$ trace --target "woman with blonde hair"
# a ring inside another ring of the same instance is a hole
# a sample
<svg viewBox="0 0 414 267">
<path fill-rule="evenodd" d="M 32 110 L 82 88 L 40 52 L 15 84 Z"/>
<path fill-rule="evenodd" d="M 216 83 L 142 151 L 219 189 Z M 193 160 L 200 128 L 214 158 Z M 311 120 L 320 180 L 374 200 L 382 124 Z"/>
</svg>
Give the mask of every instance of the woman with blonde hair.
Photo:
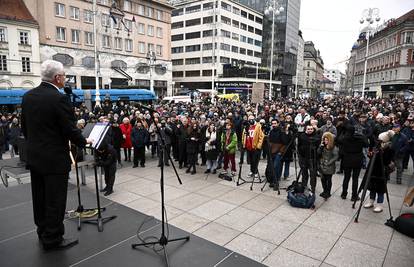
<svg viewBox="0 0 414 267">
<path fill-rule="evenodd" d="M 323 190 L 323 192 L 319 195 L 326 200 L 331 196 L 332 177 L 335 172 L 335 163 L 338 157 L 338 152 L 335 146 L 334 141 L 334 135 L 329 132 L 325 132 L 322 137 L 322 141 L 320 147 L 318 148 L 319 162 L 319 170 L 321 174 L 321 179 Z"/>
</svg>

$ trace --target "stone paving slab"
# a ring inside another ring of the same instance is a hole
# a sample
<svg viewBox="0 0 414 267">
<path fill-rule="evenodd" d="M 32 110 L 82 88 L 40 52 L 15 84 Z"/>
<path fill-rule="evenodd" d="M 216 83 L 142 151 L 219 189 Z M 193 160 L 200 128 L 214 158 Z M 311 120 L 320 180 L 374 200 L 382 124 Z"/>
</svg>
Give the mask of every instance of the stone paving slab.
<svg viewBox="0 0 414 267">
<path fill-rule="evenodd" d="M 205 166 L 197 166 L 197 175 L 185 174 L 185 169 L 177 170 L 184 184 L 179 184 L 171 167 L 165 168 L 165 184 L 167 204 L 167 213 L 170 224 L 226 247 L 269 266 L 322 266 L 327 267 L 338 266 L 412 266 L 414 246 L 412 239 L 402 235 L 385 226 L 384 222 L 389 218 L 386 201 L 383 213 L 375 213 L 370 210 L 362 209 L 359 224 L 353 223 L 357 209 L 352 209 L 352 203 L 349 198 L 345 200 L 341 199 L 343 174 L 335 174 L 333 178 L 332 197 L 326 201 L 318 196 L 321 191 L 320 177 L 317 182 L 316 210 L 292 208 L 286 201 L 286 191 L 281 189 L 280 195 L 267 186 L 261 191 L 263 184 L 255 184 L 250 191 L 251 182 L 240 186 L 236 185 L 237 175 L 233 181 L 225 181 L 212 174 L 204 175 Z M 131 168 L 131 162 L 123 163 L 124 167 L 118 170 L 113 194 L 108 198 L 160 219 L 160 194 L 158 161 L 149 157 L 145 168 Z M 403 185 L 397 185 L 392 179 L 388 186 L 392 210 L 394 218 L 402 212 L 414 212 L 414 208 L 402 208 L 402 202 L 409 184 L 414 182 L 411 169 L 403 175 Z M 87 169 L 87 189 L 94 191 L 95 187 L 92 169 Z M 293 165 L 290 170 L 291 177 L 286 181 L 281 181 L 280 187 L 284 188 L 290 185 L 294 179 L 295 171 Z M 249 165 L 243 165 L 243 178 L 248 175 Z M 259 171 L 264 174 L 265 162 L 261 161 Z"/>
</svg>

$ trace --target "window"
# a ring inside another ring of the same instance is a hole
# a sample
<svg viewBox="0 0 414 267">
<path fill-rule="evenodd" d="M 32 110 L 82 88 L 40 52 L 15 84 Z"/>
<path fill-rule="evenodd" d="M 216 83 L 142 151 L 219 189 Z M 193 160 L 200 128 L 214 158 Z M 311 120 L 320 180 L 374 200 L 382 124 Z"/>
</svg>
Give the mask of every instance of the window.
<svg viewBox="0 0 414 267">
<path fill-rule="evenodd" d="M 231 52 L 238 53 L 239 52 L 239 48 L 236 46 L 232 46 L 231 50 L 233 51 Z"/>
<path fill-rule="evenodd" d="M 258 36 L 262 36 L 262 30 L 255 28 L 255 34 L 260 35 Z"/>
<path fill-rule="evenodd" d="M 203 4 L 203 10 L 208 10 L 213 9 L 214 5 L 213 7 L 213 2 L 209 2 L 211 3 L 207 3 Z"/>
<path fill-rule="evenodd" d="M 7 65 L 7 56 L 5 55 L 0 55 L 0 71 L 6 71 L 8 70 Z"/>
<path fill-rule="evenodd" d="M 232 20 L 232 24 L 234 28 L 235 27 L 239 28 L 240 23 L 238 23 L 240 22 L 236 20 Z"/>
<path fill-rule="evenodd" d="M 28 57 L 22 57 L 22 72 L 27 72 L 25 73 L 31 72 L 30 58 Z"/>
<path fill-rule="evenodd" d="M 152 18 L 154 15 L 154 9 L 149 7 L 148 6 L 146 10 L 147 12 L 147 16 Z"/>
<path fill-rule="evenodd" d="M 172 74 L 173 77 L 183 77 L 183 71 L 173 71 Z"/>
<path fill-rule="evenodd" d="M 125 39 L 125 51 L 130 52 L 134 51 L 133 50 L 133 41 L 130 39 Z"/>
<path fill-rule="evenodd" d="M 92 11 L 88 10 L 84 10 L 84 21 L 87 23 L 93 23 L 93 15 Z"/>
<path fill-rule="evenodd" d="M 20 39 L 19 45 L 20 44 L 25 45 L 29 45 L 29 32 L 27 31 L 19 31 Z"/>
<path fill-rule="evenodd" d="M 0 42 L 7 42 L 7 35 L 6 28 L 0 28 Z"/>
<path fill-rule="evenodd" d="M 162 38 L 163 36 L 163 29 L 161 27 L 157 27 L 157 36 L 158 38 Z"/>
<path fill-rule="evenodd" d="M 200 71 L 198 70 L 194 71 L 186 71 L 185 73 L 186 77 L 199 77 L 200 75 Z"/>
<path fill-rule="evenodd" d="M 179 8 L 181 9 L 175 9 L 172 11 L 172 15 L 171 15 L 172 17 L 179 16 L 184 14 L 184 12 L 183 8 Z"/>
<path fill-rule="evenodd" d="M 309 78 L 310 75 L 310 71 L 307 71 L 306 74 Z"/>
<path fill-rule="evenodd" d="M 142 16 L 146 15 L 145 14 L 145 6 L 142 5 L 138 5 L 138 14 Z"/>
<path fill-rule="evenodd" d="M 201 10 L 201 5 L 197 5 L 195 6 L 187 7 L 186 10 L 186 14 L 188 14 L 198 12 Z"/>
<path fill-rule="evenodd" d="M 172 60 L 172 65 L 174 66 L 183 65 L 183 61 L 184 63 L 183 59 L 175 59 L 177 60 Z"/>
<path fill-rule="evenodd" d="M 182 21 L 178 22 L 175 22 L 171 24 L 171 28 L 173 29 L 177 29 L 185 27 L 184 26 L 184 22 Z"/>
<path fill-rule="evenodd" d="M 224 57 L 220 57 L 220 63 L 227 64 L 231 63 L 230 62 L 230 58 Z"/>
<path fill-rule="evenodd" d="M 186 40 L 191 39 L 201 38 L 200 37 L 200 32 L 194 32 L 190 33 L 187 33 L 186 36 Z"/>
<path fill-rule="evenodd" d="M 132 22 L 131 20 L 127 20 L 126 18 L 125 23 L 125 31 L 130 32 L 132 32 L 133 28 L 132 26 Z"/>
<path fill-rule="evenodd" d="M 145 54 L 145 43 L 143 42 L 139 42 L 138 45 L 138 52 L 142 54 Z"/>
<path fill-rule="evenodd" d="M 263 22 L 262 18 L 258 17 L 256 17 L 255 20 L 257 23 L 262 24 L 263 24 Z"/>
<path fill-rule="evenodd" d="M 255 44 L 255 46 L 261 47 L 262 46 L 262 42 L 257 40 L 254 40 Z"/>
<path fill-rule="evenodd" d="M 230 51 L 231 50 L 231 46 L 229 44 L 221 43 L 220 44 L 220 49 L 226 51 Z"/>
<path fill-rule="evenodd" d="M 260 58 L 262 57 L 262 54 L 259 52 L 255 51 L 254 54 L 255 57 Z"/>
<path fill-rule="evenodd" d="M 247 25 L 243 23 L 242 24 L 241 22 L 240 27 L 242 30 L 247 30 Z"/>
<path fill-rule="evenodd" d="M 212 70 L 203 70 L 202 73 L 203 76 L 212 76 Z"/>
<path fill-rule="evenodd" d="M 307 67 L 310 67 L 310 62 L 307 62 Z"/>
<path fill-rule="evenodd" d="M 102 46 L 105 48 L 110 48 L 110 36 L 106 35 L 102 35 Z"/>
<path fill-rule="evenodd" d="M 199 18 L 195 19 L 189 20 L 186 21 L 186 27 L 194 26 L 202 24 L 201 23 L 201 19 Z"/>
<path fill-rule="evenodd" d="M 65 5 L 60 3 L 55 3 L 55 16 L 64 17 L 65 17 Z"/>
<path fill-rule="evenodd" d="M 122 38 L 116 37 L 115 38 L 115 49 L 122 50 Z"/>
<path fill-rule="evenodd" d="M 205 51 L 212 50 L 213 46 L 212 43 L 206 43 L 204 44 L 203 45 L 203 50 Z"/>
<path fill-rule="evenodd" d="M 239 38 L 239 34 L 233 33 L 232 34 L 232 38 L 233 40 L 237 40 L 238 42 Z"/>
<path fill-rule="evenodd" d="M 77 20 L 81 19 L 80 18 L 80 12 L 79 8 L 71 6 L 70 9 L 70 19 Z"/>
<path fill-rule="evenodd" d="M 240 40 L 241 42 L 245 42 L 246 44 L 247 40 L 247 37 L 242 35 L 240 35 Z"/>
<path fill-rule="evenodd" d="M 252 14 L 248 14 L 248 16 L 249 20 L 254 21 L 255 21 L 255 16 Z"/>
<path fill-rule="evenodd" d="M 176 35 L 172 35 L 171 38 L 172 41 L 179 41 L 184 39 L 184 35 L 182 34 L 178 34 Z"/>
<path fill-rule="evenodd" d="M 202 63 L 212 63 L 213 62 L 213 58 L 211 57 L 203 57 L 202 59 Z"/>
<path fill-rule="evenodd" d="M 246 53 L 246 49 L 244 48 L 240 48 L 240 49 L 239 53 L 245 55 Z"/>
<path fill-rule="evenodd" d="M 240 9 L 236 7 L 233 7 L 233 13 L 239 15 L 240 15 Z"/>
<path fill-rule="evenodd" d="M 173 47 L 172 50 L 172 54 L 183 53 L 184 52 L 184 48 L 182 47 Z"/>
<path fill-rule="evenodd" d="M 156 10 L 156 19 L 159 20 L 163 20 L 163 12 L 160 10 Z"/>
<path fill-rule="evenodd" d="M 223 16 L 221 16 L 221 22 L 228 25 L 231 25 L 231 19 L 227 17 Z"/>
<path fill-rule="evenodd" d="M 99 3 L 103 5 L 107 5 L 108 4 L 108 0 L 98 0 L 97 3 Z"/>
<path fill-rule="evenodd" d="M 231 12 L 231 5 L 226 4 L 228 3 L 222 2 L 221 1 L 221 6 L 223 10 L 227 10 L 227 11 Z"/>
<path fill-rule="evenodd" d="M 150 43 L 148 43 L 148 51 L 150 52 L 154 52 L 155 48 L 154 50 L 154 44 Z"/>
<path fill-rule="evenodd" d="M 243 11 L 241 11 L 241 16 L 245 18 L 247 18 L 247 12 Z"/>
<path fill-rule="evenodd" d="M 148 29 L 146 30 L 148 30 L 147 34 L 149 35 L 147 36 L 154 36 L 154 26 L 150 25 L 148 25 Z"/>
<path fill-rule="evenodd" d="M 189 46 L 186 46 L 185 51 L 186 52 L 193 52 L 200 51 L 201 49 L 201 45 L 193 45 Z"/>
<path fill-rule="evenodd" d="M 162 56 L 163 55 L 162 50 L 163 52 L 163 46 L 161 45 L 157 45 L 156 48 L 156 55 L 158 56 Z"/>
<path fill-rule="evenodd" d="M 145 34 L 145 24 L 141 23 L 138 23 L 138 33 L 141 34 Z"/>
<path fill-rule="evenodd" d="M 249 56 L 253 56 L 253 51 L 251 50 L 247 50 L 247 55 Z"/>
<path fill-rule="evenodd" d="M 250 44 L 254 44 L 254 40 L 252 38 L 248 38 L 247 42 Z"/>
<path fill-rule="evenodd" d="M 209 37 L 213 35 L 213 30 L 207 30 L 203 31 L 203 37 Z"/>
<path fill-rule="evenodd" d="M 110 19 L 109 15 L 105 14 L 102 14 L 101 18 L 102 26 L 106 27 L 110 27 Z"/>
<path fill-rule="evenodd" d="M 248 31 L 252 33 L 254 33 L 255 32 L 254 27 L 250 26 L 248 26 Z"/>
<path fill-rule="evenodd" d="M 121 29 L 121 24 L 117 18 L 112 18 L 109 20 L 113 23 L 112 24 L 113 29 L 119 29 L 117 30 Z"/>
<path fill-rule="evenodd" d="M 230 32 L 225 30 L 221 30 L 221 35 L 222 37 L 231 38 L 231 33 Z"/>
<path fill-rule="evenodd" d="M 80 43 L 80 30 L 73 30 L 72 28 L 71 33 L 72 39 L 72 43 L 76 43 L 76 44 Z"/>
<path fill-rule="evenodd" d="M 208 16 L 210 17 L 204 17 L 203 20 L 203 24 L 206 24 L 213 23 L 213 16 Z"/>
<path fill-rule="evenodd" d="M 131 10 L 131 1 L 127 0 L 125 0 L 124 3 L 124 11 L 130 12 Z"/>
<path fill-rule="evenodd" d="M 88 45 L 93 45 L 94 43 L 93 33 L 91 32 L 85 32 L 85 44 Z"/>
<path fill-rule="evenodd" d="M 66 28 L 60 27 L 56 27 L 56 40 L 59 41 L 66 41 Z"/>
</svg>

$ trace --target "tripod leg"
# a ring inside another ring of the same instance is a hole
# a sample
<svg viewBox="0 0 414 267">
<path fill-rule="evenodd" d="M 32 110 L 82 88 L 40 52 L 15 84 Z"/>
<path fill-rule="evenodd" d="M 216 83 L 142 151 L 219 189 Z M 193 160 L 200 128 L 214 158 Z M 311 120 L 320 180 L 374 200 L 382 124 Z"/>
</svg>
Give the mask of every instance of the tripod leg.
<svg viewBox="0 0 414 267">
<path fill-rule="evenodd" d="M 392 221 L 393 219 L 391 208 L 390 202 L 388 189 L 387 185 L 387 181 L 385 179 L 385 191 L 388 204 L 388 206 L 390 217 L 388 220 L 388 221 Z"/>
<path fill-rule="evenodd" d="M 166 250 L 166 246 L 164 244 L 163 249 L 164 255 L 166 263 L 166 266 L 169 267 L 170 266 L 169 263 L 168 255 Z"/>
</svg>

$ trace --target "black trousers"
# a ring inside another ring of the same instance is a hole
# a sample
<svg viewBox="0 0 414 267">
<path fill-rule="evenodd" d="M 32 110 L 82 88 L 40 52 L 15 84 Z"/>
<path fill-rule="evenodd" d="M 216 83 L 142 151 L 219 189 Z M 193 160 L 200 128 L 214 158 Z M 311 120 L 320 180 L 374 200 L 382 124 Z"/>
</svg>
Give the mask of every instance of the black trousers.
<svg viewBox="0 0 414 267">
<path fill-rule="evenodd" d="M 250 162 L 250 172 L 253 174 L 257 174 L 258 172 L 258 165 L 260 160 L 261 150 L 254 150 L 252 151 L 247 151 L 248 162 Z"/>
<path fill-rule="evenodd" d="M 134 166 L 137 166 L 139 161 L 140 163 L 140 165 L 143 166 L 145 165 L 145 146 L 143 147 L 134 147 L 134 155 L 133 159 L 134 163 Z"/>
<path fill-rule="evenodd" d="M 307 186 L 309 181 L 310 186 L 313 193 L 315 192 L 317 181 L 317 172 L 316 165 L 317 165 L 314 159 L 307 158 L 299 156 L 299 164 L 301 169 L 302 177 L 302 183 Z"/>
<path fill-rule="evenodd" d="M 356 197 L 358 192 L 358 180 L 361 169 L 362 168 L 344 168 L 344 176 L 342 192 L 343 195 L 347 195 L 348 191 L 348 185 L 351 178 L 351 173 L 352 175 L 352 197 Z"/>
<path fill-rule="evenodd" d="M 178 144 L 175 140 L 173 143 L 172 141 L 172 147 L 173 157 L 175 160 L 179 160 L 179 153 Z"/>
<path fill-rule="evenodd" d="M 179 165 L 182 166 L 186 166 L 187 164 L 187 159 L 186 144 L 184 142 L 180 142 L 179 145 L 178 149 L 179 151 Z"/>
<path fill-rule="evenodd" d="M 124 151 L 125 161 L 131 161 L 131 148 L 124 148 Z"/>
<path fill-rule="evenodd" d="M 163 160 L 164 165 L 168 165 L 167 166 L 170 164 L 168 155 L 170 155 L 171 151 L 171 146 L 170 144 L 166 144 L 165 146 Z M 158 147 L 158 151 L 159 163 L 157 164 L 161 165 L 161 161 L 160 152 L 161 151 L 160 147 Z"/>
<path fill-rule="evenodd" d="M 322 186 L 324 194 L 325 193 L 331 194 L 332 182 L 332 175 L 324 174 L 322 174 L 321 179 Z"/>
<path fill-rule="evenodd" d="M 109 190 L 113 190 L 113 186 L 115 181 L 116 167 L 116 161 L 115 163 L 109 166 L 104 166 L 104 175 L 106 187 Z"/>
<path fill-rule="evenodd" d="M 34 220 L 37 227 L 37 232 L 41 242 L 45 245 L 53 245 L 62 241 L 65 229 L 63 224 L 66 206 L 68 182 L 69 177 L 68 173 L 64 174 L 52 174 L 45 175 L 32 170 L 31 171 L 31 182 L 33 205 Z"/>
<path fill-rule="evenodd" d="M 117 156 L 117 160 L 120 165 L 121 163 L 121 148 L 119 147 L 114 147 L 115 151 L 116 149 Z"/>
</svg>

